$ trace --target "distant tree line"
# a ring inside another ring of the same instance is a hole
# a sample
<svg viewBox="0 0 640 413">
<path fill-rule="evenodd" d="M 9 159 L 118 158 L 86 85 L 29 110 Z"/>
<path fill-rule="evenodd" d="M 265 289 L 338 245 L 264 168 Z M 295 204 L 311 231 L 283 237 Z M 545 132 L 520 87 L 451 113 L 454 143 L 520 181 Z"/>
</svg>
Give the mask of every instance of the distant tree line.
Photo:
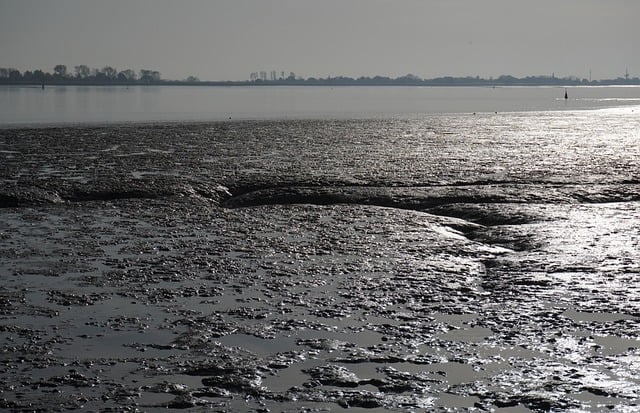
<svg viewBox="0 0 640 413">
<path fill-rule="evenodd" d="M 449 76 L 427 79 L 423 79 L 412 74 L 394 78 L 384 76 L 362 77 L 355 78 L 342 76 L 336 77 L 319 78 L 311 77 L 307 78 L 291 77 L 272 80 L 267 80 L 263 77 L 256 78 L 253 73 L 248 84 L 263 85 L 300 85 L 353 86 L 362 85 L 366 86 L 385 85 L 410 86 L 532 86 L 547 85 L 551 86 L 586 85 L 640 85 L 640 79 L 636 77 L 632 78 L 627 75 L 616 79 L 596 80 L 581 79 L 574 76 L 564 77 L 557 77 L 553 75 L 531 76 L 519 78 L 508 75 L 503 75 L 497 78 L 466 77 L 453 77 Z"/>
<path fill-rule="evenodd" d="M 137 73 L 131 69 L 127 69 L 119 71 L 115 68 L 110 66 L 106 66 L 101 69 L 90 68 L 85 65 L 79 65 L 74 67 L 73 71 L 68 70 L 66 65 L 60 65 L 53 67 L 53 73 L 45 72 L 39 69 L 32 71 L 28 70 L 23 73 L 16 69 L 10 68 L 0 68 L 0 83 L 9 84 L 31 83 L 54 84 L 134 84 L 157 83 L 162 81 L 160 73 L 154 70 L 142 69 Z"/>
<path fill-rule="evenodd" d="M 200 81 L 196 76 L 190 76 L 184 80 L 163 80 L 159 72 L 154 70 L 142 69 L 137 72 L 131 69 L 119 70 L 108 65 L 100 69 L 92 69 L 85 65 L 74 66 L 72 72 L 64 65 L 56 65 L 51 73 L 38 70 L 21 72 L 12 68 L 0 68 L 0 84 L 50 84 L 83 85 L 133 84 L 138 85 L 154 84 L 171 85 L 222 85 L 226 86 L 243 85 L 267 86 L 272 85 L 342 86 L 382 86 L 386 85 L 407 86 L 534 86 L 547 85 L 551 86 L 588 85 L 640 85 L 640 78 L 627 75 L 615 79 L 597 80 L 581 79 L 574 76 L 558 77 L 554 75 L 530 76 L 519 78 L 508 75 L 503 75 L 496 78 L 466 77 L 453 77 L 449 76 L 426 79 L 410 74 L 394 78 L 382 76 L 352 78 L 343 76 L 320 78 L 311 77 L 307 78 L 298 77 L 292 71 L 287 75 L 283 72 L 254 72 L 250 74 L 250 79 L 245 81 Z"/>
</svg>

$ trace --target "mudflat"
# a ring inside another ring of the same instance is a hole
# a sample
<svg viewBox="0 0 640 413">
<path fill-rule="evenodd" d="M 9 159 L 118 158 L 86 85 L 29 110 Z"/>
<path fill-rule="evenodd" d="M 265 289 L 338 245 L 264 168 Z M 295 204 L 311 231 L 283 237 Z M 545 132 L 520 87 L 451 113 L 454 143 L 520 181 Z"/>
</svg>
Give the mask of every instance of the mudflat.
<svg viewBox="0 0 640 413">
<path fill-rule="evenodd" d="M 286 121 L 194 123 L 0 130 L 0 349 L 0 408 L 16 411 L 137 411 L 293 411 L 359 409 L 370 411 L 403 410 L 589 410 L 634 408 L 639 403 L 640 240 L 640 208 L 638 134 L 633 116 L 586 112 L 432 117 L 421 120 Z"/>
</svg>

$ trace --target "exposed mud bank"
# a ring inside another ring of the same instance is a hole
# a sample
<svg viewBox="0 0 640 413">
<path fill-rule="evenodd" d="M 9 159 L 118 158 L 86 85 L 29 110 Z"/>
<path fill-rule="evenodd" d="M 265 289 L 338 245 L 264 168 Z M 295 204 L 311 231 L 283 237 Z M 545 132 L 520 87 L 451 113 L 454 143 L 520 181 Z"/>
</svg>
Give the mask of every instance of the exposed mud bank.
<svg viewBox="0 0 640 413">
<path fill-rule="evenodd" d="M 0 152 L 3 161 L 0 218 L 0 408 L 11 411 L 340 411 L 346 408 L 355 411 L 592 411 L 637 409 L 640 402 L 640 322 L 640 206 L 636 179 L 623 172 L 630 151 L 617 157 L 609 181 L 590 182 L 601 166 L 592 165 L 586 174 L 568 176 L 565 170 L 537 172 L 538 165 L 519 165 L 508 179 L 486 181 L 488 166 L 466 164 L 451 155 L 461 142 L 445 143 L 440 133 L 448 123 L 436 119 L 408 144 L 380 139 L 417 127 L 408 122 L 273 122 L 3 131 Z M 399 152 L 425 142 L 441 151 Z M 437 164 L 446 151 L 455 168 Z M 492 150 L 506 163 L 508 153 Z"/>
</svg>

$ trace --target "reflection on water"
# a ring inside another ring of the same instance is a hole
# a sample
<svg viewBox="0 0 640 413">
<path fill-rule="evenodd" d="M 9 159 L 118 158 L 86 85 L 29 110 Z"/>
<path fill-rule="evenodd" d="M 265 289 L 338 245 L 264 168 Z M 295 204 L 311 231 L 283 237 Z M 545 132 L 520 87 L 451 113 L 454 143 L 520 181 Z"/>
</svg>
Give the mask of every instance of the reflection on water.
<svg viewBox="0 0 640 413">
<path fill-rule="evenodd" d="M 33 124 L 180 121 L 239 119 L 330 118 L 357 118 L 409 116 L 437 113 L 467 113 L 586 109 L 640 104 L 640 87 L 570 87 L 571 98 L 567 100 L 563 99 L 564 88 L 554 87 L 302 87 L 291 86 L 245 87 L 167 86 L 47 86 L 44 90 L 38 86 L 0 86 L 0 126 Z"/>
</svg>

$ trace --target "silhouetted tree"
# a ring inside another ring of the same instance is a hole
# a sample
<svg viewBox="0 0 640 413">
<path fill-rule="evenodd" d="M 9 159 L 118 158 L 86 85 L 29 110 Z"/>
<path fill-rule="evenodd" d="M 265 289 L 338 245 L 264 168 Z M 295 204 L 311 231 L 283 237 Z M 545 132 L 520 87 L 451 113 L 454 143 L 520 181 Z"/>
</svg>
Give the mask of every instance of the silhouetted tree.
<svg viewBox="0 0 640 413">
<path fill-rule="evenodd" d="M 66 65 L 59 65 L 61 64 L 54 66 L 54 75 L 57 77 L 63 78 L 67 77 L 67 69 Z"/>
<path fill-rule="evenodd" d="M 407 75 L 400 77 L 399 77 L 395 79 L 395 83 L 406 84 L 412 84 L 419 83 L 423 80 L 422 79 L 412 74 L 407 74 Z"/>
<path fill-rule="evenodd" d="M 134 81 L 136 78 L 136 74 L 133 70 L 129 69 L 128 69 L 121 71 L 118 75 L 118 80 L 121 81 Z"/>
<path fill-rule="evenodd" d="M 518 80 L 514 77 L 510 75 L 501 75 L 498 79 L 498 81 L 502 83 L 509 84 L 513 83 Z"/>
<path fill-rule="evenodd" d="M 117 77 L 118 71 L 114 68 L 109 66 L 105 66 L 101 71 L 105 78 L 111 80 L 115 80 Z"/>
<path fill-rule="evenodd" d="M 18 80 L 22 79 L 22 75 L 17 69 L 13 68 L 0 68 L 0 78 L 14 80 Z"/>
<path fill-rule="evenodd" d="M 9 69 L 9 74 L 8 78 L 13 81 L 17 81 L 22 80 L 22 74 L 16 69 Z"/>
<path fill-rule="evenodd" d="M 80 79 L 85 79 L 89 77 L 91 73 L 91 69 L 88 66 L 84 65 L 78 65 L 80 66 L 75 66 L 74 70 L 75 68 L 76 77 Z"/>
<path fill-rule="evenodd" d="M 159 81 L 160 79 L 160 74 L 159 72 L 145 69 L 141 69 L 140 72 L 140 80 L 143 81 L 149 82 L 154 81 Z"/>
<path fill-rule="evenodd" d="M 33 72 L 33 77 L 35 81 L 40 82 L 44 82 L 46 79 L 46 73 L 39 69 Z"/>
<path fill-rule="evenodd" d="M 28 82 L 34 82 L 41 83 L 51 81 L 53 80 L 53 75 L 46 73 L 41 70 L 36 70 L 32 72 L 26 70 L 22 76 L 22 80 Z"/>
</svg>

